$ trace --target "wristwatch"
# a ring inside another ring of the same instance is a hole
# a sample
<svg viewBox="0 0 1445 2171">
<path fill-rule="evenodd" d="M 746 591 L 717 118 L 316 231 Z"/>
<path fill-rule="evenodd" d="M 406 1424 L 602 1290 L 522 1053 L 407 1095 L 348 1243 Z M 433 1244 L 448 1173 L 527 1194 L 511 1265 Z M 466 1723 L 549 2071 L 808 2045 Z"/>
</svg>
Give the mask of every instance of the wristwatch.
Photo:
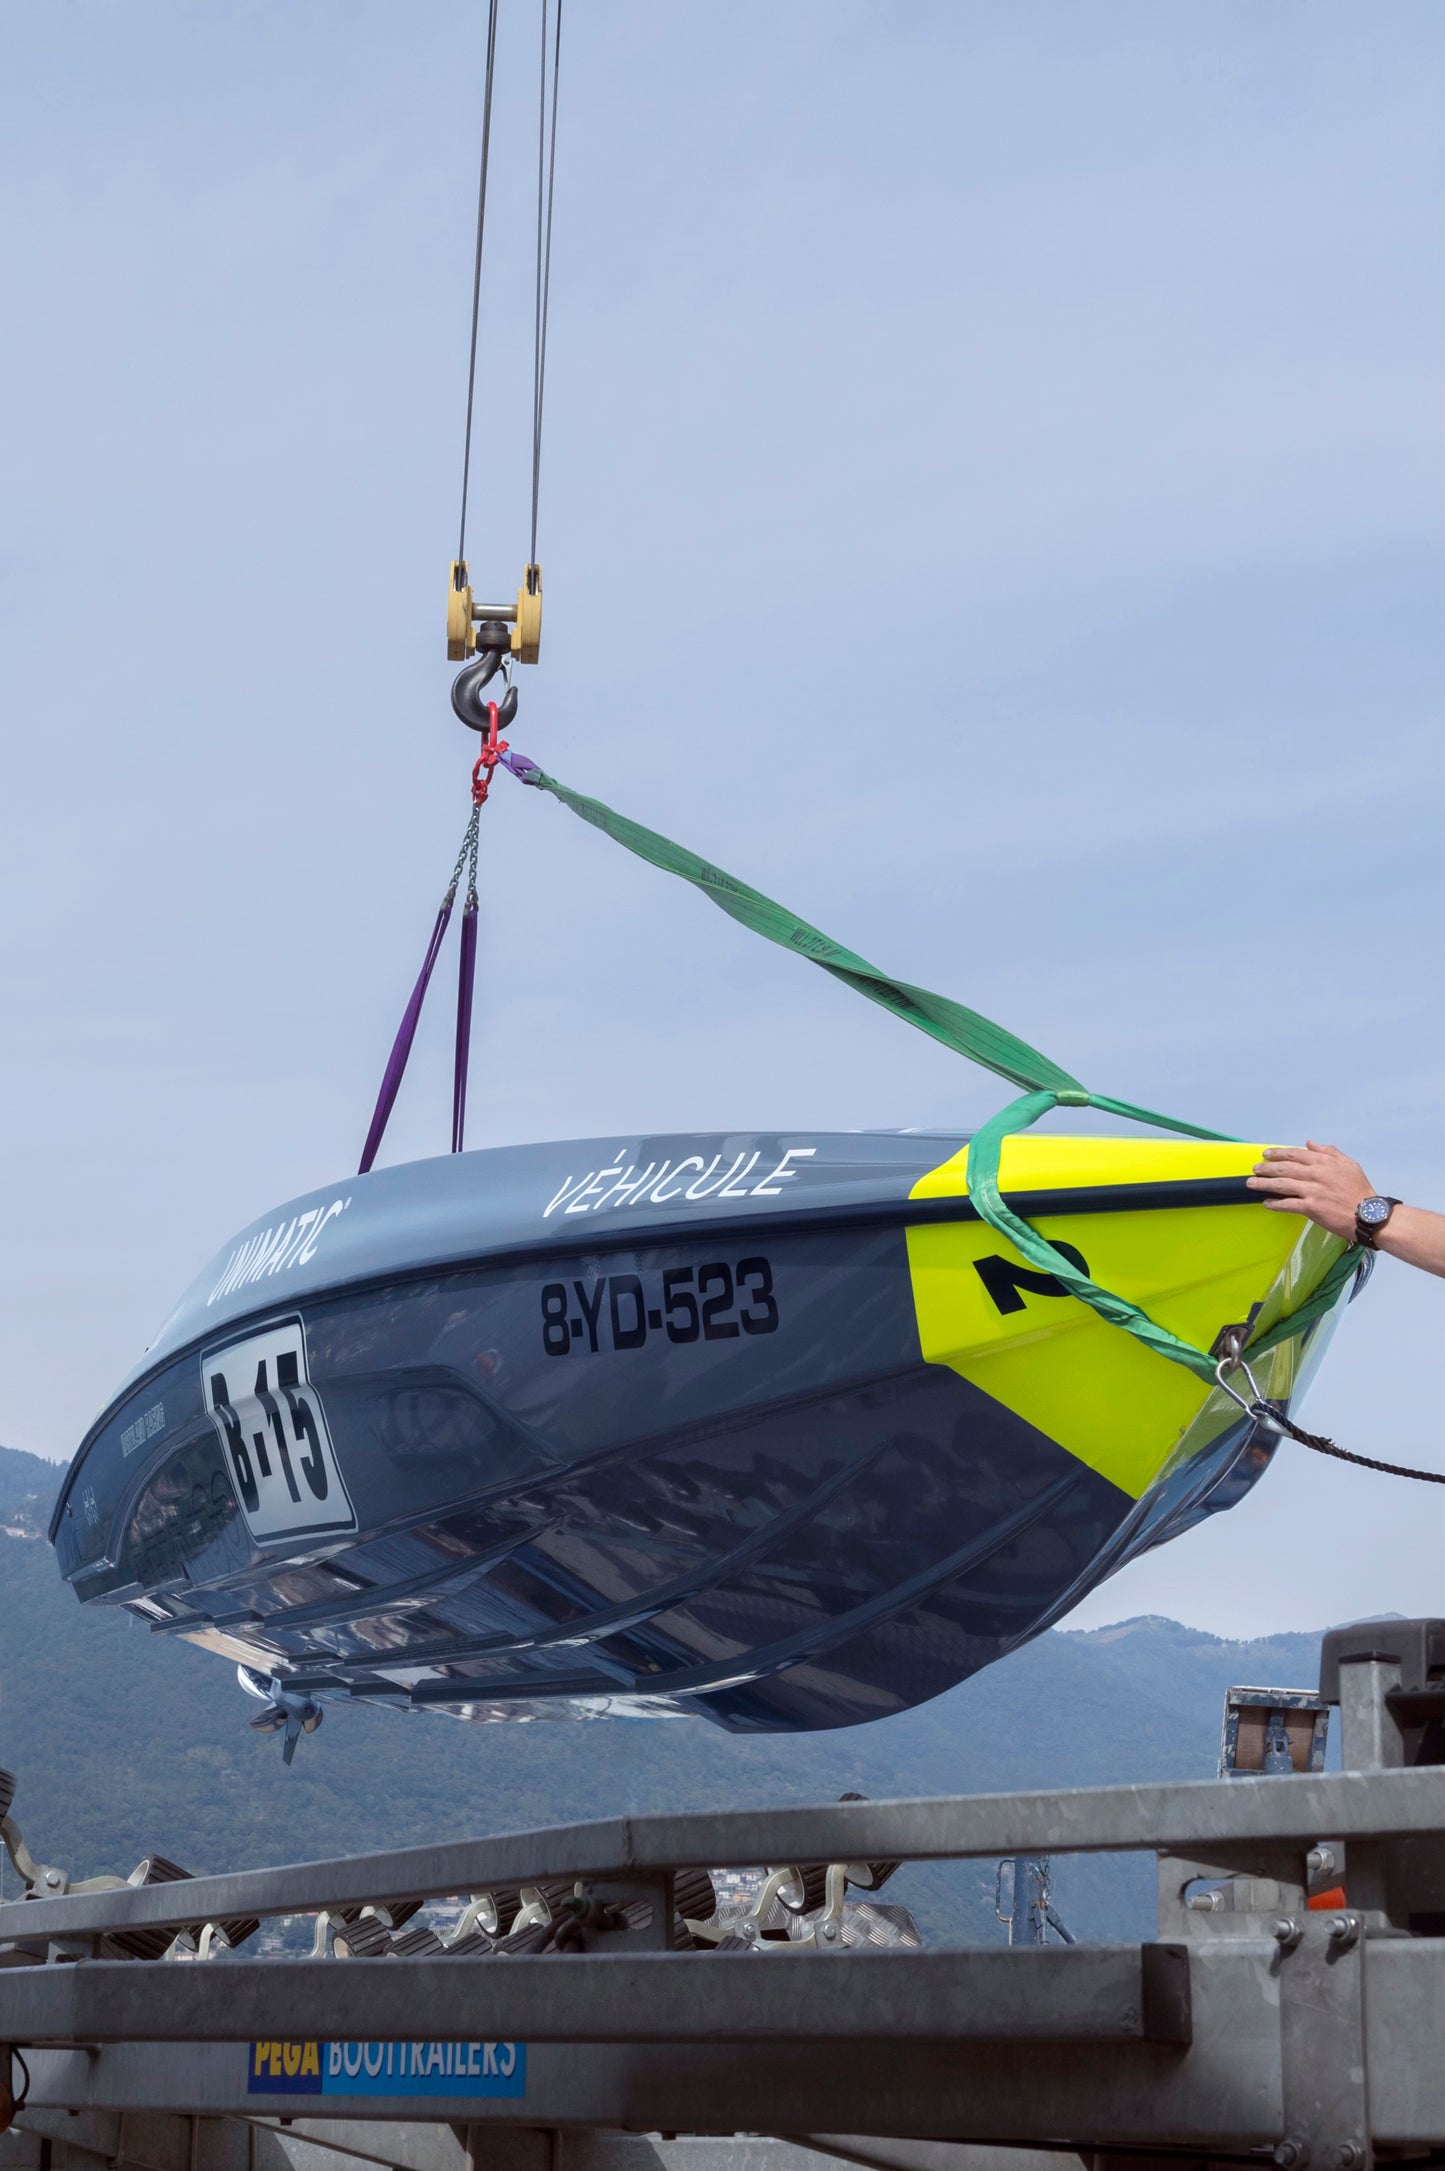
<svg viewBox="0 0 1445 2171">
<path fill-rule="evenodd" d="M 1379 1234 L 1386 1226 L 1393 1210 L 1402 1201 L 1391 1196 L 1371 1195 L 1363 1199 L 1356 1208 L 1355 1217 L 1354 1240 L 1356 1244 L 1372 1250 L 1377 1248 Z"/>
</svg>

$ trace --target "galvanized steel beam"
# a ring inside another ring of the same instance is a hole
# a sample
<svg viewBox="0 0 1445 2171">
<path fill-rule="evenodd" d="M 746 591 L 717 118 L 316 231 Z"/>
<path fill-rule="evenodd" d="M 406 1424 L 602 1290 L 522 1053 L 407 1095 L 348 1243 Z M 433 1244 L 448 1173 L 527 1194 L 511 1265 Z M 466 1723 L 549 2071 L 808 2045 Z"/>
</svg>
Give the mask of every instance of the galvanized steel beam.
<svg viewBox="0 0 1445 2171">
<path fill-rule="evenodd" d="M 866 2031 L 843 2039 L 602 2044 L 534 2042 L 528 2047 L 523 2098 L 324 2098 L 335 2120 L 446 2119 L 485 2133 L 510 2127 L 604 2127 L 684 2133 L 751 2131 L 797 2135 L 832 2130 L 863 2134 L 1056 2144 L 1064 2137 L 1093 2145 L 1155 2147 L 1165 2136 L 1198 2150 L 1238 2151 L 1272 2145 L 1284 2131 L 1279 2048 L 1278 1949 L 1270 1939 L 1239 1940 L 1191 1951 L 1195 2037 L 1191 2046 L 1125 2037 L 1112 2041 L 868 2039 Z M 34 2108 L 170 2108 L 303 2119 L 320 2106 L 317 2098 L 249 2094 L 250 2047 L 243 2043 L 127 2043 L 30 2052 Z M 689 1956 L 650 1964 L 731 1981 L 739 2001 L 776 1983 L 801 1995 L 810 1977 L 842 1989 L 844 1976 L 859 1977 L 862 1995 L 897 1958 L 1019 1960 L 1024 1953 L 768 1957 Z M 380 1983 L 408 1963 L 330 1963 L 313 1970 Z M 505 1976 L 526 1962 L 452 1963 L 453 1973 Z M 133 1964 L 132 1976 L 161 1973 L 194 1984 L 201 1968 Z M 531 1963 L 556 1985 L 588 1959 Z M 70 1975 L 96 1972 L 86 1965 L 14 1973 Z M 269 1973 L 305 1974 L 305 1963 L 276 1963 Z M 237 1971 L 226 1962 L 213 1969 L 218 1981 Z"/>
<path fill-rule="evenodd" d="M 681 1868 L 868 1859 L 937 1859 L 1160 1848 L 1213 1860 L 1222 1847 L 1308 1846 L 1320 1837 L 1382 1840 L 1440 1830 L 1442 1812 L 1439 1773 L 1426 1769 L 1293 1776 L 1261 1784 L 1215 1781 L 614 1819 L 274 1869 L 248 1871 L 139 1888 L 0 1905 L 0 1942 L 79 1938 L 122 1929 L 183 1927 L 188 1923 L 484 1890 L 494 1885 L 571 1878 L 623 1877 Z"/>
<path fill-rule="evenodd" d="M 279 1960 L 184 1966 L 113 1961 L 0 1970 L 0 2040 L 31 2044 L 278 2039 L 770 2044 L 918 2040 L 1185 2043 L 1190 2035 L 1189 1958 L 1182 1943 L 1120 1946 L 851 1954 L 830 1959 L 809 1953 L 584 1955 L 463 1961 L 430 1958 L 348 1963 Z"/>
</svg>

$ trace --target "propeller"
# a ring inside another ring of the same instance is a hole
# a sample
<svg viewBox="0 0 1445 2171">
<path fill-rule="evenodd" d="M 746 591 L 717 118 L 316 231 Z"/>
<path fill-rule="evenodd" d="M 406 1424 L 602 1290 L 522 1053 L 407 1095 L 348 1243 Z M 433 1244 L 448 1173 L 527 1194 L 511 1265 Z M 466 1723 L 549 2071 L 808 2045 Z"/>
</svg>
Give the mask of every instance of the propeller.
<svg viewBox="0 0 1445 2171">
<path fill-rule="evenodd" d="M 241 1663 L 236 1670 L 240 1686 L 250 1695 L 265 1703 L 266 1708 L 249 1722 L 252 1729 L 265 1734 L 284 1732 L 283 1764 L 290 1766 L 302 1733 L 314 1733 L 323 1721 L 324 1708 L 313 1698 L 288 1689 L 279 1676 L 268 1676 Z"/>
</svg>

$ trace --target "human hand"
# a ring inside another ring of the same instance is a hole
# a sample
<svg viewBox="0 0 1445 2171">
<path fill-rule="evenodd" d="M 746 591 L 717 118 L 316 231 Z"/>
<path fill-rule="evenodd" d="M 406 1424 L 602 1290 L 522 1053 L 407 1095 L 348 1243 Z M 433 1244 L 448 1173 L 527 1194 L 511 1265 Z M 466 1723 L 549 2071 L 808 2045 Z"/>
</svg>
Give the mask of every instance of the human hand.
<svg viewBox="0 0 1445 2171">
<path fill-rule="evenodd" d="M 1374 1189 L 1361 1166 L 1334 1146 L 1310 1141 L 1303 1147 L 1270 1147 L 1247 1181 L 1250 1189 L 1267 1194 L 1263 1202 L 1272 1210 L 1302 1214 L 1338 1237 L 1354 1240 L 1356 1208 Z"/>
</svg>

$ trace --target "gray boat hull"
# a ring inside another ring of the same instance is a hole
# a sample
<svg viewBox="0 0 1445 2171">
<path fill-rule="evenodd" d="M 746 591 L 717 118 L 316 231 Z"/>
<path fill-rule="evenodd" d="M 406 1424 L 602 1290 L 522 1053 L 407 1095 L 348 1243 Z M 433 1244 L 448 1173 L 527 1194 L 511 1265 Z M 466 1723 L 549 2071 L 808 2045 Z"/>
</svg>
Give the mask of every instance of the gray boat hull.
<svg viewBox="0 0 1445 2171">
<path fill-rule="evenodd" d="M 734 1731 L 815 1730 L 888 1715 L 939 1693 L 1036 1633 L 1124 1561 L 1240 1495 L 1268 1464 L 1270 1442 L 1184 1374 L 1189 1421 L 1165 1424 L 1148 1455 L 1056 1437 L 1029 1402 L 1075 1368 L 1081 1391 L 1127 1337 L 1068 1343 L 1074 1301 L 1015 1270 L 967 1201 L 959 1137 L 792 1134 L 503 1149 L 380 1172 L 288 1207 L 219 1253 L 80 1449 L 51 1531 L 63 1571 L 85 1602 L 119 1604 L 309 1694 L 488 1717 L 699 1714 Z M 1239 1166 L 1178 1175 L 1186 1145 L 1122 1183 L 1065 1154 L 1058 1185 L 1009 1186 L 1013 1203 L 1087 1251 L 1130 1233 L 1142 1259 L 1180 1244 L 1181 1216 L 1208 1227 L 1225 1307 L 1248 1285 L 1263 1302 L 1294 1254 L 1244 1190 Z M 938 1287 L 980 1319 L 959 1355 L 937 1353 Z M 1278 1391 L 1299 1391 L 1299 1348 L 1290 1344 Z"/>
</svg>

